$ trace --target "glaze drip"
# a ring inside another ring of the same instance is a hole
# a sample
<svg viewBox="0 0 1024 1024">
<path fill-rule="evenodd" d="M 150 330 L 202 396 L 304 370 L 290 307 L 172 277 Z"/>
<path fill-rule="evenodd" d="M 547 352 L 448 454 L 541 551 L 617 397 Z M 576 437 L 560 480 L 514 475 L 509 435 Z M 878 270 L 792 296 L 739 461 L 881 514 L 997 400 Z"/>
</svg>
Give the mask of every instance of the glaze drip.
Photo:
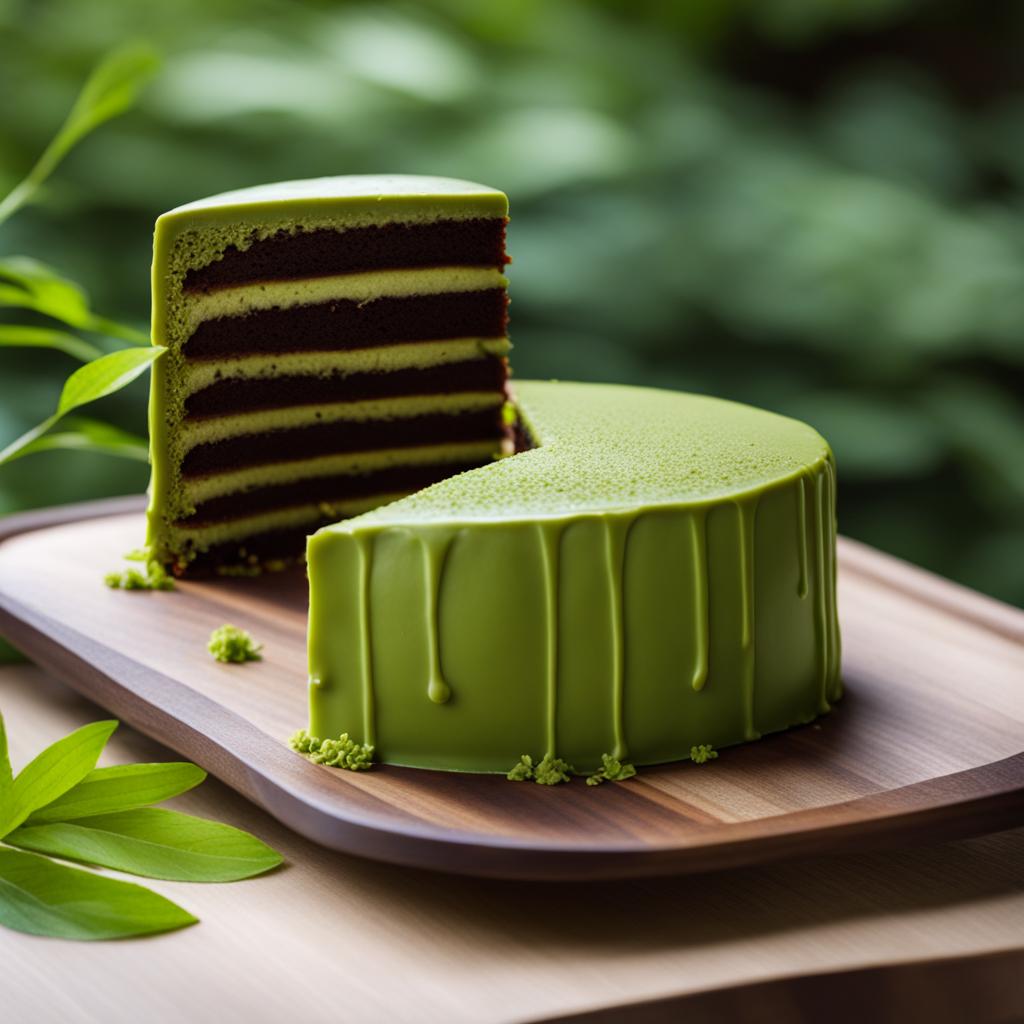
<svg viewBox="0 0 1024 1024">
<path fill-rule="evenodd" d="M 451 690 L 444 678 L 440 662 L 439 621 L 439 603 L 441 579 L 451 539 L 450 535 L 426 532 L 421 535 L 426 590 L 425 603 L 427 614 L 427 634 L 429 674 L 427 692 L 429 699 L 436 704 L 445 704 L 451 697 Z"/>
<path fill-rule="evenodd" d="M 558 524 L 550 525 L 538 523 L 536 527 L 539 542 L 544 580 L 545 602 L 546 662 L 545 666 L 546 684 L 546 754 L 553 758 L 556 754 L 556 747 L 558 668 L 558 643 L 559 621 L 558 612 L 560 553 L 562 526 Z"/>
<path fill-rule="evenodd" d="M 798 478 L 797 499 L 797 540 L 799 568 L 797 594 L 802 599 L 806 599 L 808 592 L 808 543 L 806 517 L 806 479 L 803 475 Z"/>
<path fill-rule="evenodd" d="M 634 513 L 627 516 L 606 515 L 603 519 L 605 550 L 608 568 L 609 590 L 611 617 L 612 663 L 613 757 L 621 760 L 628 752 L 624 736 L 624 685 L 625 663 L 625 634 L 623 600 L 623 583 L 626 545 L 629 531 L 636 517 Z"/>
<path fill-rule="evenodd" d="M 837 502 L 835 464 L 831 459 L 825 459 L 825 474 L 828 490 L 826 501 L 826 521 L 823 525 L 827 551 L 828 582 L 826 591 L 827 609 L 829 664 L 828 668 L 830 684 L 828 697 L 830 701 L 836 701 L 841 695 L 841 646 L 836 605 L 836 547 L 837 525 L 836 514 Z"/>
<path fill-rule="evenodd" d="M 375 745 L 375 701 L 372 664 L 372 638 L 369 618 L 370 610 L 370 579 L 372 571 L 372 561 L 373 541 L 371 536 L 357 536 L 356 541 L 359 554 L 358 587 L 360 649 L 360 669 L 363 711 L 363 731 L 364 743 L 371 747 Z"/>
<path fill-rule="evenodd" d="M 830 703 L 828 699 L 831 659 L 830 645 L 831 629 L 828 618 L 830 605 L 828 594 L 828 580 L 829 574 L 827 565 L 828 523 L 830 511 L 827 507 L 827 468 L 814 476 L 816 582 L 815 607 L 815 634 L 819 665 L 819 711 L 823 713 L 830 710 Z"/>
<path fill-rule="evenodd" d="M 754 723 L 755 656 L 754 643 L 754 556 L 755 528 L 758 503 L 756 499 L 735 503 L 738 523 L 738 547 L 740 574 L 741 612 L 741 625 L 740 640 L 742 696 L 745 735 L 747 739 L 757 739 L 760 735 Z"/>
<path fill-rule="evenodd" d="M 692 547 L 694 594 L 694 666 L 691 682 L 693 690 L 698 691 L 702 690 L 707 680 L 708 668 L 708 649 L 709 639 L 706 516 L 704 510 L 696 510 L 690 517 L 691 543 Z"/>
</svg>

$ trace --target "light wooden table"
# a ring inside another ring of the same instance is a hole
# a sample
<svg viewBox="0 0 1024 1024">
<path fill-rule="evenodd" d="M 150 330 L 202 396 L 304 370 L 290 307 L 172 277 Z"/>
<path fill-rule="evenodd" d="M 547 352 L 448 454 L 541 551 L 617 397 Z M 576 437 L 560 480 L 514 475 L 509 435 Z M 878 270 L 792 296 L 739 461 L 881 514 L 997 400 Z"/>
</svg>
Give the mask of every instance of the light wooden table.
<svg viewBox="0 0 1024 1024">
<path fill-rule="evenodd" d="M 492 1022 L 576 1019 L 591 1021 L 791 1021 L 999 1021 L 1024 1018 L 1024 829 L 967 841 L 883 854 L 834 857 L 712 875 L 608 884 L 507 883 L 444 876 L 373 864 L 323 850 L 297 837 L 214 780 L 175 802 L 179 808 L 246 827 L 282 851 L 288 865 L 270 876 L 230 885 L 151 884 L 202 918 L 192 929 L 150 939 L 90 944 L 41 939 L 0 930 L 0 1020 L 3 1024 L 212 1022 L 257 1024 L 264 1021 Z M 0 697 L 16 769 L 46 743 L 103 713 L 32 666 L 0 667 Z M 170 759 L 169 752 L 123 726 L 109 747 L 105 762 Z"/>
</svg>

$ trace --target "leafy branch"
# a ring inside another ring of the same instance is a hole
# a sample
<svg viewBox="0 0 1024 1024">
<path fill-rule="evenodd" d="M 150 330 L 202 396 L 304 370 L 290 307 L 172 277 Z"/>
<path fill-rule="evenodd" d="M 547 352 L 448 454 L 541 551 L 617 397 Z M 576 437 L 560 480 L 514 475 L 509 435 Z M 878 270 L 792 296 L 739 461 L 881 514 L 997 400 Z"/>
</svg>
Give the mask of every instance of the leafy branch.
<svg viewBox="0 0 1024 1024">
<path fill-rule="evenodd" d="M 95 763 L 118 722 L 106 721 L 84 726 L 45 749 L 15 776 L 10 766 L 4 722 L 0 715 L 0 925 L 31 934 L 72 939 L 110 939 L 169 931 L 197 922 L 192 914 L 164 897 L 141 886 L 55 862 L 52 857 L 150 878 L 195 882 L 227 882 L 252 877 L 278 866 L 283 859 L 272 848 L 242 830 L 151 805 L 193 789 L 205 779 L 205 771 L 190 763 L 135 764 L 96 769 Z"/>
<path fill-rule="evenodd" d="M 62 126 L 27 175 L 0 203 L 0 224 L 31 199 L 71 149 L 88 134 L 105 122 L 127 111 L 132 105 L 142 84 L 154 74 L 159 64 L 158 58 L 150 48 L 142 44 L 132 44 L 111 53 L 94 70 L 85 83 Z"/>
<path fill-rule="evenodd" d="M 121 389 L 142 374 L 164 350 L 149 347 L 149 335 L 93 312 L 84 289 L 41 262 L 23 255 L 0 258 L 0 308 L 25 310 L 53 319 L 73 329 L 107 336 L 120 343 L 117 351 L 106 353 L 98 346 L 62 328 L 0 323 L 0 347 L 46 348 L 59 351 L 86 363 L 67 379 L 55 412 L 0 451 L 0 464 L 31 453 L 59 448 L 98 451 L 129 458 L 146 459 L 146 440 L 99 421 L 81 418 L 66 422 L 64 431 L 47 434 L 68 412 Z M 28 174 L 0 203 L 0 224 L 33 198 L 64 157 L 82 139 L 101 124 L 131 108 L 140 88 L 159 66 L 157 56 L 147 47 L 136 43 L 111 53 L 96 67 L 83 86 L 67 118 Z"/>
<path fill-rule="evenodd" d="M 90 309 L 88 297 L 79 285 L 61 276 L 51 267 L 30 257 L 14 256 L 0 260 L 0 305 L 10 308 L 27 309 L 58 320 L 75 328 L 115 337 L 133 344 L 148 345 L 150 340 L 146 334 L 96 314 Z"/>
<path fill-rule="evenodd" d="M 29 453 L 58 445 L 39 444 L 43 435 L 67 413 L 85 404 L 120 390 L 143 373 L 166 350 L 158 346 L 146 348 L 123 349 L 105 355 L 82 366 L 66 380 L 55 412 L 0 451 L 0 464 Z M 131 441 L 123 440 L 119 443 L 132 447 Z M 83 435 L 83 447 L 91 439 Z M 131 435 L 122 435 L 126 439 Z"/>
</svg>

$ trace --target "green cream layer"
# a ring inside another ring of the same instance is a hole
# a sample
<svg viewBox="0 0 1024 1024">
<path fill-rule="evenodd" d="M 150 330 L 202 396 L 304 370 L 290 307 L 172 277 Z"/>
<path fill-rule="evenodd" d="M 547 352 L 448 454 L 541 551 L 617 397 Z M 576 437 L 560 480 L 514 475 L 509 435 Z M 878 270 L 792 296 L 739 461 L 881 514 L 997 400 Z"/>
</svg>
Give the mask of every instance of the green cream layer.
<svg viewBox="0 0 1024 1024">
<path fill-rule="evenodd" d="M 506 353 L 509 346 L 506 338 L 454 338 L 441 342 L 398 344 L 350 352 L 296 353 L 196 362 L 186 362 L 181 349 L 198 324 L 212 317 L 243 315 L 254 310 L 344 299 L 368 302 L 375 298 L 506 287 L 505 277 L 495 268 L 442 267 L 362 273 L 226 287 L 199 294 L 184 293 L 182 282 L 188 271 L 218 260 L 229 247 L 244 251 L 255 241 L 283 232 L 293 233 L 328 228 L 338 231 L 384 223 L 421 224 L 439 220 L 507 217 L 507 198 L 497 190 L 453 179 L 400 176 L 350 176 L 283 183 L 227 193 L 180 207 L 158 218 L 154 237 L 152 337 L 169 350 L 154 366 L 150 402 L 151 474 L 148 542 L 160 563 L 174 562 L 187 538 L 193 551 L 263 529 L 323 520 L 309 510 L 289 509 L 193 531 L 174 525 L 193 512 L 197 500 L 231 493 L 231 488 L 302 479 L 292 471 L 316 476 L 315 460 L 290 464 L 279 481 L 269 479 L 279 466 L 212 476 L 185 483 L 177 472 L 182 458 L 192 446 L 260 430 L 306 425 L 311 420 L 413 415 L 418 411 L 465 411 L 501 400 L 495 396 L 468 395 L 425 402 L 421 397 L 323 407 L 320 418 L 307 407 L 185 422 L 184 405 L 187 396 L 219 380 L 265 378 L 288 374 L 340 374 L 428 367 Z M 380 465 L 404 465 L 392 451 Z M 408 459 L 409 465 L 422 461 L 418 452 Z M 489 446 L 488 453 L 497 455 L 498 443 Z"/>
<path fill-rule="evenodd" d="M 345 474 L 363 474 L 394 467 L 484 461 L 495 454 L 495 445 L 490 440 L 374 450 L 366 452 L 345 453 L 244 468 L 181 481 L 185 498 L 193 505 L 209 499 L 252 488 Z"/>
<path fill-rule="evenodd" d="M 835 471 L 829 446 L 811 427 L 773 414 L 702 396 L 615 386 L 518 382 L 519 411 L 538 447 L 442 482 L 407 498 L 320 531 L 309 540 L 310 733 L 320 736 L 350 735 L 386 763 L 472 772 L 507 772 L 524 755 L 562 757 L 582 773 L 600 769 L 602 753 L 643 765 L 685 758 L 695 745 L 726 746 L 814 719 L 841 696 L 835 589 Z"/>
<path fill-rule="evenodd" d="M 507 338 L 463 338 L 334 352 L 305 352 L 254 356 L 186 364 L 182 371 L 182 390 L 187 396 L 222 379 L 264 379 L 288 375 L 346 375 L 356 373 L 432 367 L 485 357 L 489 355 L 504 356 L 510 351 L 511 345 Z"/>
<path fill-rule="evenodd" d="M 457 414 L 501 406 L 506 399 L 499 391 L 419 395 L 317 405 L 299 405 L 278 409 L 264 410 L 186 421 L 181 426 L 180 434 L 183 452 L 202 443 L 211 443 L 235 437 L 281 429 L 294 429 L 318 424 L 342 422 L 361 422 L 384 419 L 399 419 L 430 414 Z"/>
<path fill-rule="evenodd" d="M 245 315 L 250 312 L 275 308 L 284 309 L 333 301 L 352 301 L 364 303 L 383 298 L 398 298 L 452 292 L 468 292 L 508 287 L 508 280 L 495 268 L 459 267 L 435 267 L 409 270 L 392 270 L 270 282 L 220 288 L 211 292 L 185 296 L 185 310 L 190 333 L 204 321 L 221 317 Z"/>
<path fill-rule="evenodd" d="M 271 531 L 307 526 L 312 529 L 327 518 L 355 516 L 386 503 L 402 498 L 402 493 L 383 493 L 357 499 L 326 503 L 313 503 L 289 507 L 202 526 L 174 525 L 168 532 L 177 546 L 190 541 L 200 550 L 209 546 Z"/>
</svg>

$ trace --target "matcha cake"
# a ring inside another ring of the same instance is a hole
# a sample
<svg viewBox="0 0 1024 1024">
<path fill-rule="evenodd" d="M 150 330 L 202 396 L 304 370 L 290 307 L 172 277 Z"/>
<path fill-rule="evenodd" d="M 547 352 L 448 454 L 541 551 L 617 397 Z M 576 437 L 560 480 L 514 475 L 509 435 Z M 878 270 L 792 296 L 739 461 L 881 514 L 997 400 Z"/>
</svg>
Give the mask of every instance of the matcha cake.
<svg viewBox="0 0 1024 1024">
<path fill-rule="evenodd" d="M 189 204 L 157 222 L 154 268 L 154 340 L 170 350 L 156 365 L 151 406 L 153 473 L 148 529 L 153 556 L 178 572 L 249 572 L 300 553 L 308 533 L 310 724 L 295 746 L 321 762 L 362 769 L 369 761 L 560 782 L 571 771 L 624 780 L 636 765 L 712 756 L 717 748 L 812 720 L 841 696 L 835 589 L 835 471 L 829 446 L 813 429 L 794 420 L 714 398 L 632 387 L 525 381 L 508 393 L 503 193 L 463 182 L 411 177 L 350 177 L 267 186 Z"/>
<path fill-rule="evenodd" d="M 256 570 L 303 553 L 306 535 L 322 524 L 372 508 L 453 474 L 488 463 L 508 444 L 502 415 L 507 371 L 505 237 L 507 198 L 499 191 L 455 180 L 406 176 L 352 176 L 260 186 L 188 204 L 161 216 L 156 223 L 153 271 L 153 339 L 169 350 L 155 367 L 150 410 L 152 466 L 149 543 L 154 557 L 178 574 Z"/>
<path fill-rule="evenodd" d="M 600 769 L 603 754 L 642 765 L 685 758 L 696 745 L 725 746 L 808 721 L 828 709 L 841 693 L 835 593 L 835 474 L 830 448 L 812 428 L 788 418 L 710 397 L 619 386 L 519 381 L 514 389 L 523 429 L 534 448 L 436 484 L 414 495 L 321 530 L 308 541 L 311 596 L 309 639 L 311 735 L 330 738 L 345 732 L 385 763 L 476 772 L 507 772 L 526 754 L 536 763 L 558 758 L 587 773 Z"/>
</svg>

